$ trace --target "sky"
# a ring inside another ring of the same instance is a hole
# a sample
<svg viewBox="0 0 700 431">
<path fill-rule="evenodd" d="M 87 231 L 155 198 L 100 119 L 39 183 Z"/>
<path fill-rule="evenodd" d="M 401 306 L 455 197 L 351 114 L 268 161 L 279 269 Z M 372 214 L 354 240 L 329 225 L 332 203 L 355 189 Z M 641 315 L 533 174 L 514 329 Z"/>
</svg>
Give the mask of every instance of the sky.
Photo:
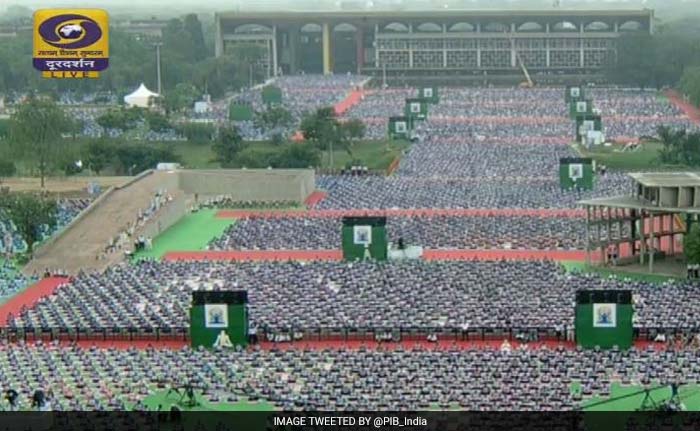
<svg viewBox="0 0 700 431">
<path fill-rule="evenodd" d="M 0 13 L 10 4 L 19 4 L 30 8 L 71 7 L 100 7 L 115 11 L 136 13 L 140 10 L 146 10 L 150 13 L 161 8 L 168 13 L 175 9 L 201 13 L 219 10 L 254 9 L 271 9 L 275 10 L 294 9 L 300 10 L 339 9 L 342 2 L 354 8 L 366 6 L 368 2 L 373 2 L 375 9 L 442 9 L 447 4 L 448 8 L 461 9 L 481 9 L 490 8 L 513 9 L 550 9 L 555 0 L 204 0 L 140 0 L 136 9 L 133 0 L 0 0 Z M 696 7 L 700 10 L 700 0 L 558 0 L 562 8 L 637 8 L 649 7 L 658 10 L 684 9 Z"/>
</svg>

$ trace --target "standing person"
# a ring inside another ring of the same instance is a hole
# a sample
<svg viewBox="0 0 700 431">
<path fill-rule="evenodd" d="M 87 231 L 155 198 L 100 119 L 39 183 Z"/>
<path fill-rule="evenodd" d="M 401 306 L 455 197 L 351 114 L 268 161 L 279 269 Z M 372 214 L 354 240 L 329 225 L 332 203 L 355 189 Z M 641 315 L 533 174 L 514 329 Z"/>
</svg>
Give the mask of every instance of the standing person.
<svg viewBox="0 0 700 431">
<path fill-rule="evenodd" d="M 258 342 L 257 329 L 255 325 L 254 324 L 249 326 L 248 334 L 249 344 L 257 344 Z"/>
</svg>

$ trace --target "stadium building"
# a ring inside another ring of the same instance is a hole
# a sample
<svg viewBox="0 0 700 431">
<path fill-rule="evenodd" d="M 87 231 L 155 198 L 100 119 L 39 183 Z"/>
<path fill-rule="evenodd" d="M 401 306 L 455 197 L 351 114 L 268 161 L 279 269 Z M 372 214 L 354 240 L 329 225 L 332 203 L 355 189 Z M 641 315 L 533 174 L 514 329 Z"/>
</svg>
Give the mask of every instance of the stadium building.
<svg viewBox="0 0 700 431">
<path fill-rule="evenodd" d="M 594 74 L 602 69 L 610 58 L 616 54 L 616 41 L 622 34 L 630 32 L 653 32 L 653 10 L 581 11 L 552 9 L 544 11 L 411 11 L 379 12 L 360 11 L 314 12 L 224 12 L 216 13 L 216 53 L 218 57 L 238 44 L 253 44 L 262 46 L 260 64 L 270 76 L 279 73 L 359 73 L 379 75 L 383 73 L 408 77 L 472 75 L 519 73 L 523 66 L 534 74 Z"/>
</svg>

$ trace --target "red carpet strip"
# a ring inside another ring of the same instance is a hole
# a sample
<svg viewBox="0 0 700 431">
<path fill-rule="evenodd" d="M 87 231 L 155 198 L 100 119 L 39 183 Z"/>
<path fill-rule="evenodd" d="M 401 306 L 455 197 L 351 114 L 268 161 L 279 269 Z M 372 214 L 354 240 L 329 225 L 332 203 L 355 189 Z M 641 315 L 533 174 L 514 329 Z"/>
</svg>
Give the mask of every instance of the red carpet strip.
<svg viewBox="0 0 700 431">
<path fill-rule="evenodd" d="M 335 105 L 334 108 L 336 115 L 341 115 L 343 114 L 352 107 L 360 103 L 363 98 L 363 92 L 359 90 L 354 90 L 342 101 Z"/>
<path fill-rule="evenodd" d="M 17 316 L 24 307 L 32 307 L 38 300 L 55 292 L 59 286 L 67 282 L 69 278 L 59 277 L 49 277 L 41 280 L 13 297 L 0 307 L 0 325 L 5 325 L 10 314 Z"/>
<path fill-rule="evenodd" d="M 665 93 L 669 100 L 688 116 L 690 120 L 700 125 L 700 109 L 685 100 L 684 100 L 683 96 L 674 90 L 670 90 Z"/>
<path fill-rule="evenodd" d="M 259 250 L 237 251 L 201 251 L 179 252 L 169 252 L 162 258 L 167 261 L 252 261 L 287 261 L 291 260 L 298 261 L 323 260 L 342 260 L 342 252 L 339 250 Z"/>
<path fill-rule="evenodd" d="M 305 201 L 305 205 L 309 208 L 313 208 L 327 196 L 327 193 L 322 191 L 315 191 L 309 195 L 306 199 Z"/>
<path fill-rule="evenodd" d="M 272 218 L 286 218 L 295 217 L 300 218 L 317 217 L 340 218 L 347 216 L 376 216 L 399 217 L 415 216 L 422 217 L 448 216 L 465 217 L 492 217 L 496 216 L 558 218 L 578 218 L 585 217 L 585 211 L 576 209 L 491 209 L 485 208 L 463 209 L 381 209 L 318 210 L 301 211 L 245 210 L 222 210 L 217 212 L 216 218 L 240 218 L 249 217 Z"/>
</svg>

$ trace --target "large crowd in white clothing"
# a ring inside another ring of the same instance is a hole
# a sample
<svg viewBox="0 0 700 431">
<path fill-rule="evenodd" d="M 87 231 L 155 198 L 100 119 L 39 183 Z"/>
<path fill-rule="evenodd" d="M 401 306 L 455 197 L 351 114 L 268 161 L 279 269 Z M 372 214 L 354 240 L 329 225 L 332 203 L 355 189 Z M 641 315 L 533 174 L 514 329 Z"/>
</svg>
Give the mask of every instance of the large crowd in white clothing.
<svg viewBox="0 0 700 431">
<path fill-rule="evenodd" d="M 182 328 L 188 326 L 191 295 L 193 290 L 248 290 L 249 317 L 261 334 L 289 333 L 295 329 L 311 332 L 339 329 L 382 329 L 451 330 L 467 326 L 506 330 L 555 330 L 573 326 L 575 295 L 581 289 L 630 289 L 635 297 L 635 327 L 645 330 L 697 330 L 696 314 L 700 311 L 700 285 L 693 281 L 669 283 L 663 286 L 642 281 L 607 279 L 597 276 L 564 272 L 557 263 L 548 261 L 502 261 L 494 262 L 454 261 L 426 262 L 418 260 L 405 262 L 242 262 L 234 265 L 223 262 L 160 262 L 150 261 L 115 267 L 102 274 L 83 274 L 58 289 L 54 294 L 38 301 L 35 306 L 8 320 L 11 326 L 42 328 Z"/>
</svg>

